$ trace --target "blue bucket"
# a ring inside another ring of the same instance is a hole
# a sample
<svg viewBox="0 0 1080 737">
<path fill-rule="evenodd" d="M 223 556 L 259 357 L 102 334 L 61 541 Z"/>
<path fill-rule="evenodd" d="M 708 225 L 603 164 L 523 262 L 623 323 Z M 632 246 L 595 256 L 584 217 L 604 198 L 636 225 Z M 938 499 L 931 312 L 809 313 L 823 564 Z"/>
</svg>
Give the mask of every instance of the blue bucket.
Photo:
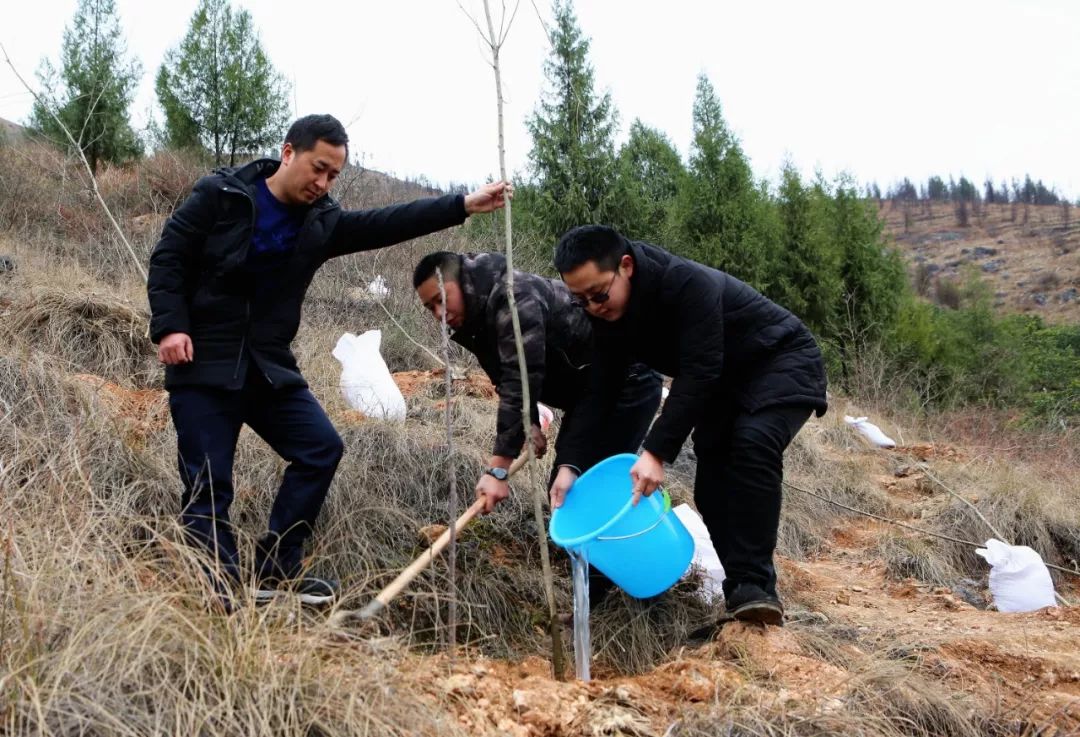
<svg viewBox="0 0 1080 737">
<path fill-rule="evenodd" d="M 636 507 L 632 505 L 632 481 L 628 472 L 638 459 L 634 454 L 620 454 L 606 459 L 588 470 L 575 482 L 565 497 L 563 506 L 554 510 L 549 527 L 550 538 L 566 550 L 579 554 L 584 552 L 588 560 L 628 594 L 637 598 L 646 598 L 658 595 L 676 583 L 689 567 L 694 551 L 693 538 L 676 515 L 671 513 L 671 499 L 665 490 L 642 498 Z"/>
</svg>

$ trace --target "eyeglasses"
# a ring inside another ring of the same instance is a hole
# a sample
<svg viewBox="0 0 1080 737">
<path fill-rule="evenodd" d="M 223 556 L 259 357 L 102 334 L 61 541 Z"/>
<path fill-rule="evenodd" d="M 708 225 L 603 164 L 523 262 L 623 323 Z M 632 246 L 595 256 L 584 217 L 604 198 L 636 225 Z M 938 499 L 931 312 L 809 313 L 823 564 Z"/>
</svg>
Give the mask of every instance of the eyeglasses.
<svg viewBox="0 0 1080 737">
<path fill-rule="evenodd" d="M 573 298 L 578 305 L 582 307 L 587 307 L 590 302 L 594 304 L 603 304 L 609 300 L 610 296 L 610 292 L 615 280 L 619 275 L 619 270 L 617 267 L 605 290 L 589 296 L 581 295 L 573 295 Z"/>
</svg>

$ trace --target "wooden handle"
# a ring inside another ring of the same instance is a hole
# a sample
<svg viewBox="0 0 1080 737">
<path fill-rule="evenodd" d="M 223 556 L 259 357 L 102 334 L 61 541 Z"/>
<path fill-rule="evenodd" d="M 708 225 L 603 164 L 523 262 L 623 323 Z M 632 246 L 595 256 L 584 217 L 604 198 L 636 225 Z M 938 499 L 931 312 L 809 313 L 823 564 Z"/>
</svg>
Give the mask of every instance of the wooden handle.
<svg viewBox="0 0 1080 737">
<path fill-rule="evenodd" d="M 449 545 L 451 534 L 451 528 L 447 528 L 426 551 L 417 558 L 374 598 L 383 608 L 394 598 Z M 479 497 L 456 521 L 454 527 L 455 532 L 459 531 L 484 509 L 485 503 L 484 497 Z M 528 461 L 528 454 L 523 454 L 514 460 L 507 472 L 510 477 L 516 472 Z"/>
</svg>

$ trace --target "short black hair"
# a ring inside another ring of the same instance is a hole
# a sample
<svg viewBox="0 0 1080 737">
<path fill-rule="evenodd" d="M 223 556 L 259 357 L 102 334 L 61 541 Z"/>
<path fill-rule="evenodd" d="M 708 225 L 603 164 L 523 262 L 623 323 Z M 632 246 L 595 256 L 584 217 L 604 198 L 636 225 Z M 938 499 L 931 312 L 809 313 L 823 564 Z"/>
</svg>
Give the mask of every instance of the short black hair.
<svg viewBox="0 0 1080 737">
<path fill-rule="evenodd" d="M 441 270 L 444 282 L 450 281 L 459 283 L 462 258 L 460 254 L 446 251 L 437 251 L 424 256 L 416 266 L 413 277 L 413 286 L 415 290 L 422 284 L 435 275 L 437 270 Z"/>
<path fill-rule="evenodd" d="M 555 248 L 554 261 L 556 269 L 564 275 L 589 261 L 595 261 L 601 271 L 614 271 L 618 266 L 620 260 L 629 250 L 627 241 L 612 227 L 601 225 L 588 225 L 572 228 L 562 236 Z"/>
<path fill-rule="evenodd" d="M 290 144 L 296 153 L 313 150 L 320 139 L 333 146 L 346 146 L 346 161 L 348 157 L 348 146 L 349 138 L 343 126 L 338 119 L 328 114 L 312 114 L 300 118 L 293 122 L 286 135 L 284 143 Z"/>
</svg>

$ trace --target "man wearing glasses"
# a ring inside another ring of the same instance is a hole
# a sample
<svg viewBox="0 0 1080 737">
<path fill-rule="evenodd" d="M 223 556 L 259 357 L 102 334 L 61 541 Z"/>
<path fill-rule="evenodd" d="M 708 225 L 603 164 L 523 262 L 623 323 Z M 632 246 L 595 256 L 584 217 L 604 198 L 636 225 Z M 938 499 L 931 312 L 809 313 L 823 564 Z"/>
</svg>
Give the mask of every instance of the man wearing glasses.
<svg viewBox="0 0 1080 737">
<path fill-rule="evenodd" d="M 576 407 L 580 420 L 562 433 L 560 461 L 573 466 L 595 437 L 617 396 L 627 364 L 638 361 L 674 379 L 663 409 L 644 441 L 644 450 L 631 471 L 635 499 L 650 494 L 664 482 L 664 463 L 672 463 L 692 430 L 696 456 L 695 503 L 707 527 L 726 574 L 723 587 L 728 615 L 738 619 L 778 625 L 783 623 L 783 607 L 777 595 L 773 559 L 780 513 L 783 452 L 813 411 L 822 416 L 826 410 L 826 379 L 821 353 L 811 333 L 796 316 L 728 274 L 679 257 L 650 244 L 627 240 L 609 226 L 581 226 L 568 231 L 556 246 L 555 265 L 573 294 L 584 303 L 593 323 L 597 357 L 587 395 Z"/>
<path fill-rule="evenodd" d="M 608 413 L 598 423 L 598 428 L 571 463 L 562 462 L 563 438 L 582 419 L 576 407 L 586 390 L 593 345 L 592 327 L 584 309 L 560 280 L 514 271 L 514 289 L 528 371 L 532 421 L 531 440 L 539 456 L 547 450 L 535 402 L 539 401 L 564 411 L 556 446 L 551 485 L 551 506 L 559 507 L 565 494 L 580 473 L 610 455 L 637 451 L 661 401 L 661 377 L 644 366 L 626 365 L 620 378 L 621 390 Z M 476 485 L 477 495 L 485 497 L 488 513 L 509 494 L 506 470 L 523 447 L 522 387 L 510 308 L 506 295 L 506 258 L 496 253 L 464 254 L 437 252 L 425 256 L 416 267 L 413 280 L 419 299 L 438 321 L 445 312 L 452 339 L 475 355 L 499 393 L 495 443 L 488 467 Z M 446 303 L 441 296 L 437 272 L 442 271 Z M 603 301 L 602 295 L 593 295 L 593 301 Z"/>
</svg>

